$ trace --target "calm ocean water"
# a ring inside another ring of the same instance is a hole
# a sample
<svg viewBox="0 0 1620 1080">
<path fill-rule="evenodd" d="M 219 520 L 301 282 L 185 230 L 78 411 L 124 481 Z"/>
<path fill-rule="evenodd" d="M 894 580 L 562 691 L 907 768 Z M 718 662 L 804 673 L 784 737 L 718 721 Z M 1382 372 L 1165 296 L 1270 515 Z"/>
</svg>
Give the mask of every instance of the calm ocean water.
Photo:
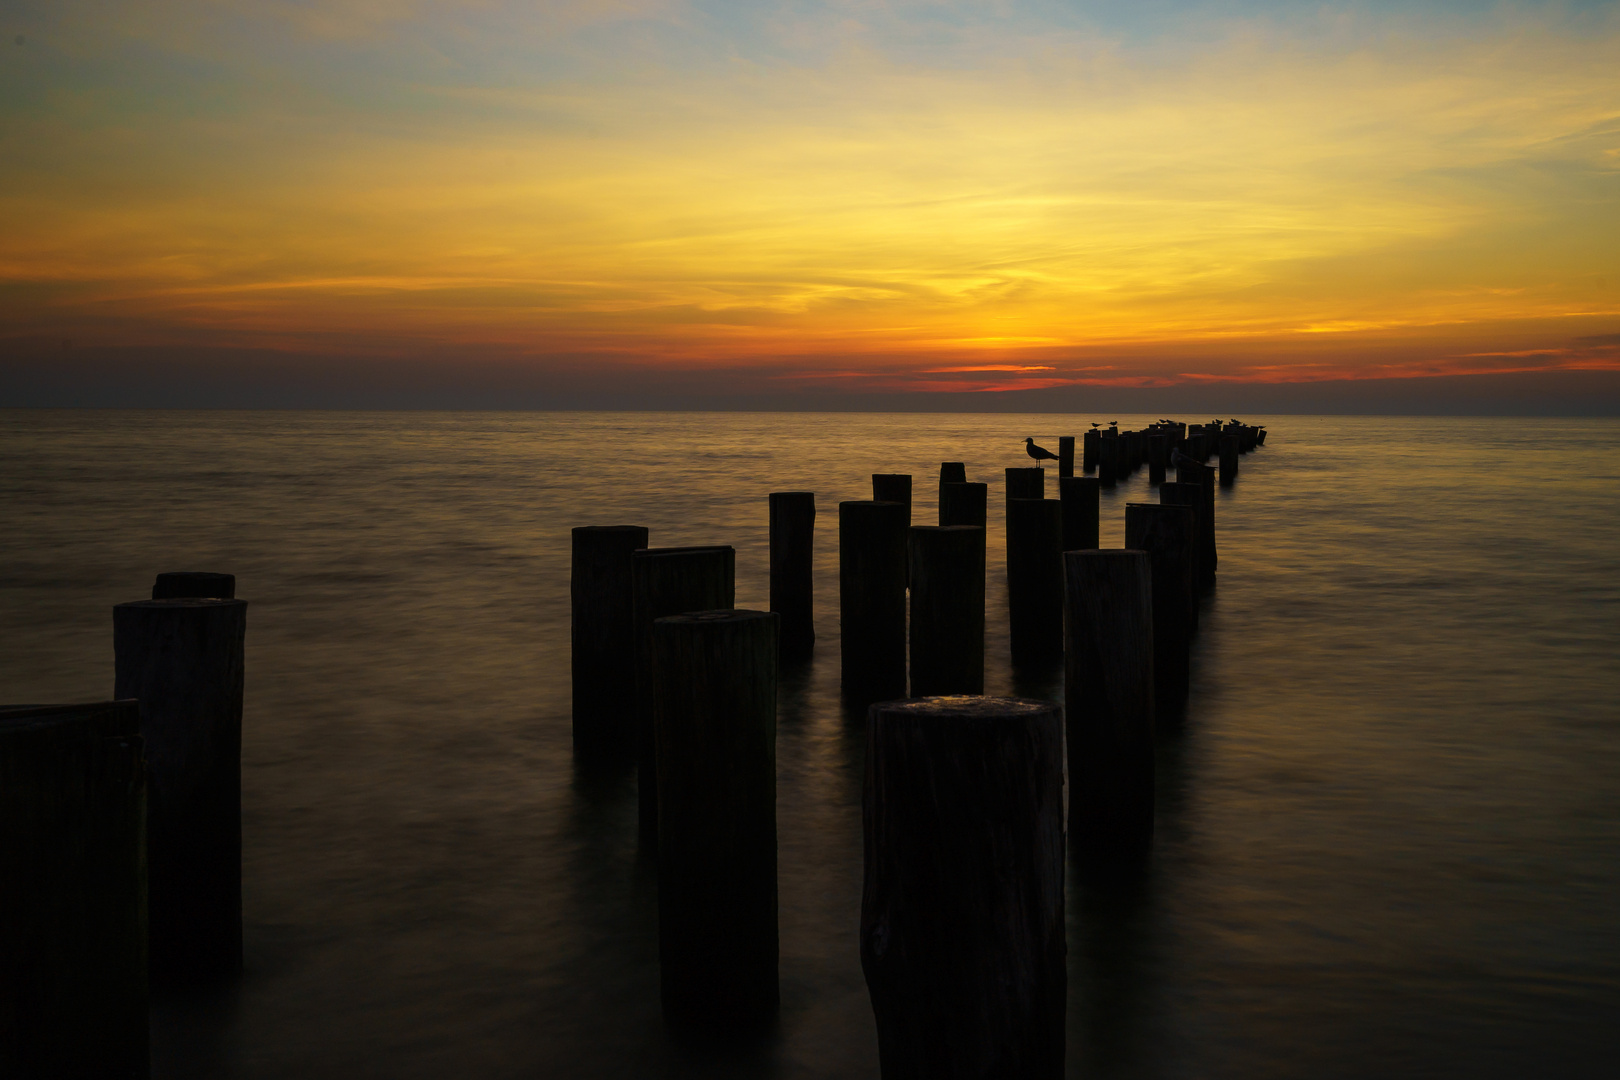
<svg viewBox="0 0 1620 1080">
<path fill-rule="evenodd" d="M 1002 468 L 1024 464 L 1022 437 L 1047 442 L 1116 416 L 555 413 L 208 413 L 0 411 L 0 699 L 16 702 L 102 699 L 112 692 L 111 605 L 144 596 L 158 570 L 233 571 L 250 606 L 244 764 L 247 973 L 235 986 L 159 997 L 153 1028 L 157 1077 L 876 1077 L 876 1042 L 858 960 L 861 721 L 842 714 L 837 695 L 836 502 L 868 496 L 871 471 L 914 473 L 918 523 L 931 523 L 938 461 L 952 458 L 992 485 L 989 692 L 1058 695 L 1058 672 L 1009 670 L 999 512 Z M 1076 1077 L 1613 1077 L 1620 1050 L 1620 421 L 1284 417 L 1256 417 L 1272 434 L 1219 499 L 1220 579 L 1196 643 L 1193 699 L 1184 731 L 1162 740 L 1157 852 L 1139 881 L 1069 881 L 1069 1074 Z M 811 664 L 785 672 L 778 720 L 782 1014 L 775 1031 L 743 1040 L 693 1041 L 663 1027 L 657 1002 L 655 883 L 636 839 L 634 773 L 577 769 L 569 737 L 568 532 L 575 524 L 647 524 L 655 545 L 730 543 L 738 549 L 738 606 L 767 606 L 767 492 L 803 488 L 818 493 L 818 649 Z M 1104 546 L 1120 544 L 1125 501 L 1151 499 L 1144 472 L 1104 499 Z"/>
</svg>

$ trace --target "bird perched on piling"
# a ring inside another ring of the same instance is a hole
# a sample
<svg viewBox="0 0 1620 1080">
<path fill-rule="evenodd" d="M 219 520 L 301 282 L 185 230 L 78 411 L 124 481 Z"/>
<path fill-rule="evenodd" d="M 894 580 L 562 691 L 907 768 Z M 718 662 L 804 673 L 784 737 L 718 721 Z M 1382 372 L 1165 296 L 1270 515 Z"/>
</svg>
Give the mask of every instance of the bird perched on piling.
<svg viewBox="0 0 1620 1080">
<path fill-rule="evenodd" d="M 1058 455 L 1047 450 L 1035 444 L 1032 437 L 1026 437 L 1026 453 L 1038 462 L 1042 460 L 1059 460 Z"/>
</svg>

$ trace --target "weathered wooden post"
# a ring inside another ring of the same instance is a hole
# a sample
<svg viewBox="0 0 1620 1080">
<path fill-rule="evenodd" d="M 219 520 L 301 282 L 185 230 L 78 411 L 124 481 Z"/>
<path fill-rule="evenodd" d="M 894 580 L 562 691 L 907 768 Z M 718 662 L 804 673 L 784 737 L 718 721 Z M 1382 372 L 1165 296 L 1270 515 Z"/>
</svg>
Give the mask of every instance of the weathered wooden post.
<svg viewBox="0 0 1620 1080">
<path fill-rule="evenodd" d="M 149 1075 L 147 951 L 146 778 L 136 701 L 84 705 L 0 707 L 0 1024 L 0 1076 L 22 1078 L 108 1078 L 142 1080 Z"/>
<path fill-rule="evenodd" d="M 784 655 L 800 655 L 809 651 L 814 641 L 813 599 L 814 595 L 813 570 L 814 527 L 816 514 L 814 492 L 773 492 L 769 495 L 770 535 L 770 610 L 781 616 L 780 639 Z"/>
<path fill-rule="evenodd" d="M 1205 550 L 1203 535 L 1205 526 L 1203 493 L 1201 484 L 1166 482 L 1159 487 L 1160 504 L 1187 508 L 1193 512 L 1195 521 L 1195 532 L 1193 558 L 1193 578 L 1195 589 L 1201 592 L 1208 578 L 1204 568 Z M 1192 627 L 1197 628 L 1197 607 L 1195 598 L 1192 617 Z"/>
<path fill-rule="evenodd" d="M 139 725 L 148 764 L 148 835 L 150 962 L 156 974 L 181 977 L 216 976 L 239 971 L 242 960 L 241 844 L 241 742 L 246 602 L 240 599 L 192 598 L 128 602 L 114 607 L 115 698 L 139 700 Z"/>
<path fill-rule="evenodd" d="M 1058 440 L 1059 446 L 1059 478 L 1073 477 L 1074 473 L 1075 441 L 1074 436 L 1060 436 Z"/>
<path fill-rule="evenodd" d="M 939 526 L 970 525 L 985 528 L 987 524 L 987 485 L 983 483 L 945 483 L 941 488 L 939 506 Z"/>
<path fill-rule="evenodd" d="M 1102 488 L 1112 488 L 1116 486 L 1121 473 L 1120 466 L 1119 439 L 1115 436 L 1105 433 L 1098 439 L 1098 478 Z"/>
<path fill-rule="evenodd" d="M 1044 499 L 1044 469 L 1040 467 L 1017 467 L 1005 469 L 1005 499 L 1009 502 L 1014 499 Z"/>
<path fill-rule="evenodd" d="M 235 598 L 235 579 L 233 574 L 208 572 L 167 572 L 158 574 L 153 585 L 151 596 L 153 600 L 188 598 Z"/>
<path fill-rule="evenodd" d="M 1082 471 L 1089 473 L 1096 469 L 1098 462 L 1098 446 L 1100 439 L 1099 429 L 1093 428 L 1084 433 L 1082 439 Z"/>
<path fill-rule="evenodd" d="M 1219 440 L 1219 481 L 1222 486 L 1232 486 L 1238 473 L 1238 440 L 1235 434 L 1223 434 Z"/>
<path fill-rule="evenodd" d="M 912 477 L 908 474 L 872 474 L 873 501 L 899 502 L 907 507 L 908 526 L 912 502 Z"/>
<path fill-rule="evenodd" d="M 905 696 L 906 676 L 907 553 L 909 510 L 904 504 L 885 501 L 850 501 L 840 503 L 840 576 L 841 680 L 847 699 L 862 704 Z"/>
<path fill-rule="evenodd" d="M 1100 480 L 1094 477 L 1071 477 L 1060 479 L 1059 485 L 1062 510 L 1062 550 L 1092 549 L 1099 547 Z"/>
<path fill-rule="evenodd" d="M 648 841 L 658 835 L 658 781 L 654 702 L 656 673 L 653 668 L 652 630 L 655 619 L 692 612 L 731 609 L 735 601 L 735 551 L 729 546 L 646 548 L 632 553 L 632 590 L 634 607 L 636 728 L 637 734 L 639 825 Z"/>
<path fill-rule="evenodd" d="M 771 1018 L 778 1006 L 777 844 L 775 805 L 776 696 L 779 616 L 768 612 L 730 610 L 676 615 L 655 620 L 652 629 L 656 742 L 659 783 L 658 887 L 661 994 L 666 1016 L 703 1024 L 747 1024 Z"/>
<path fill-rule="evenodd" d="M 938 527 L 912 526 L 910 532 L 910 598 L 909 623 L 910 693 L 912 697 L 982 693 L 984 681 L 985 590 L 985 545 L 983 527 L 959 525 Z"/>
<path fill-rule="evenodd" d="M 1126 506 L 1125 548 L 1147 552 L 1150 558 L 1152 598 L 1153 665 L 1157 717 L 1168 721 L 1180 716 L 1187 700 L 1190 677 L 1190 646 L 1197 601 L 1194 555 L 1197 545 L 1196 515 L 1192 508 L 1172 504 L 1130 504 Z"/>
<path fill-rule="evenodd" d="M 1144 853 L 1150 846 L 1153 828 L 1154 764 L 1154 724 L 1150 566 L 1146 552 L 1109 549 L 1065 553 L 1066 693 L 1070 841 L 1081 858 L 1130 858 Z"/>
<path fill-rule="evenodd" d="M 1061 711 L 1051 703 L 992 697 L 944 697 L 874 704 L 868 722 L 863 816 L 865 864 L 860 941 L 862 964 L 874 1009 L 883 1080 L 982 1080 L 988 1078 L 1059 1080 L 1064 1074 L 1066 996 Z"/>
<path fill-rule="evenodd" d="M 631 552 L 648 547 L 648 528 L 637 526 L 585 526 L 572 529 L 571 606 L 572 733 L 576 750 L 633 756 L 636 750 L 635 696 L 624 691 L 633 684 L 635 665 L 634 608 L 631 569 Z"/>
<path fill-rule="evenodd" d="M 1200 565 L 1204 578 L 1201 584 L 1208 586 L 1214 583 L 1218 567 L 1215 509 L 1216 471 L 1214 467 L 1197 463 L 1182 461 L 1177 464 L 1177 482 L 1200 485 L 1203 493 L 1203 509 L 1200 524 L 1200 538 L 1202 553 Z"/>
<path fill-rule="evenodd" d="M 1032 660 L 1060 655 L 1063 649 L 1062 626 L 1062 506 L 1058 500 L 1014 498 L 1008 501 L 1006 551 L 1011 649 L 1015 658 Z"/>
<path fill-rule="evenodd" d="M 1164 483 L 1166 475 L 1166 466 L 1169 459 L 1171 437 L 1167 434 L 1156 432 L 1148 436 L 1148 444 L 1149 484 L 1156 485 Z"/>
<path fill-rule="evenodd" d="M 940 467 L 939 482 L 941 486 L 950 483 L 963 483 L 967 482 L 965 467 L 965 462 L 942 462 Z"/>
</svg>

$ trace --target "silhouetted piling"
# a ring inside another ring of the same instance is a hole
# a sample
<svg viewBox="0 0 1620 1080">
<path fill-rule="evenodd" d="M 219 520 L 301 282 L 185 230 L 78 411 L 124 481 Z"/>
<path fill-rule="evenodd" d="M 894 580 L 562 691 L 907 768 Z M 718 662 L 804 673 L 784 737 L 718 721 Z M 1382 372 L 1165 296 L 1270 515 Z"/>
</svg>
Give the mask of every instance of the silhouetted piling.
<svg viewBox="0 0 1620 1080">
<path fill-rule="evenodd" d="M 635 696 L 624 691 L 633 686 L 635 665 L 634 606 L 631 573 L 631 552 L 648 547 L 648 528 L 638 526 L 585 526 L 572 529 L 571 609 L 572 731 L 576 749 L 632 757 L 636 750 Z"/>
<path fill-rule="evenodd" d="M 972 526 L 912 527 L 910 531 L 910 579 L 909 638 L 910 696 L 982 694 L 984 681 L 985 589 L 985 556 L 984 529 Z"/>
<path fill-rule="evenodd" d="M 1045 470 L 1040 467 L 1018 467 L 1005 469 L 1005 498 L 1009 501 L 1013 499 L 1041 499 L 1045 498 L 1044 487 Z"/>
<path fill-rule="evenodd" d="M 967 482 L 965 463 L 961 462 L 941 462 L 939 481 L 941 486 L 950 483 L 963 483 Z"/>
<path fill-rule="evenodd" d="M 1197 545 L 1196 515 L 1191 507 L 1161 504 L 1126 504 L 1125 548 L 1148 552 L 1151 570 L 1154 695 L 1158 717 L 1168 721 L 1180 716 L 1187 700 L 1190 675 L 1190 646 L 1197 601 L 1194 555 Z"/>
<path fill-rule="evenodd" d="M 1235 481 L 1238 471 L 1238 437 L 1232 433 L 1220 436 L 1219 445 L 1219 481 L 1222 486 L 1231 486 Z"/>
<path fill-rule="evenodd" d="M 863 819 L 865 862 L 860 943 L 862 963 L 873 1007 L 883 1080 L 978 1080 L 995 1077 L 1058 1080 L 1064 1075 L 1066 989 L 1061 711 L 1051 703 L 992 697 L 950 697 L 874 704 L 868 720 Z"/>
<path fill-rule="evenodd" d="M 108 1078 L 142 1080 L 149 1075 L 147 963 L 146 778 L 136 701 L 84 705 L 0 707 L 0 1000 L 0 1076 L 22 1078 Z"/>
<path fill-rule="evenodd" d="M 1203 494 L 1203 508 L 1200 523 L 1200 530 L 1202 586 L 1207 587 L 1215 583 L 1218 567 L 1215 509 L 1216 471 L 1214 467 L 1190 462 L 1180 462 L 1177 468 L 1177 482 L 1190 483 L 1200 487 Z"/>
<path fill-rule="evenodd" d="M 909 511 L 903 504 L 885 501 L 852 501 L 840 503 L 841 683 L 849 700 L 860 704 L 906 696 L 906 605 Z"/>
<path fill-rule="evenodd" d="M 780 631 L 781 647 L 785 655 L 802 654 L 810 649 L 814 641 L 813 597 L 814 593 L 813 570 L 814 527 L 816 515 L 814 492 L 773 492 L 769 496 L 770 535 L 770 610 L 781 616 Z"/>
<path fill-rule="evenodd" d="M 873 501 L 899 502 L 907 507 L 908 526 L 912 501 L 912 477 L 908 474 L 872 474 Z"/>
<path fill-rule="evenodd" d="M 639 822 L 644 835 L 649 841 L 658 835 L 658 781 L 654 698 L 656 682 L 652 636 L 653 623 L 656 619 L 687 613 L 729 609 L 734 606 L 735 580 L 735 551 L 729 545 L 645 549 L 632 553 L 632 584 L 636 665 L 634 683 L 636 704 Z"/>
<path fill-rule="evenodd" d="M 987 485 L 983 483 L 964 483 L 945 483 L 941 488 L 939 507 L 939 526 L 968 525 L 985 528 L 987 524 Z"/>
<path fill-rule="evenodd" d="M 1065 683 L 1069 785 L 1069 835 L 1077 855 L 1083 858 L 1131 858 L 1147 852 L 1153 832 L 1154 754 L 1151 574 L 1147 552 L 1109 549 L 1065 553 L 1066 659 Z"/>
<path fill-rule="evenodd" d="M 235 578 L 233 574 L 208 572 L 165 572 L 157 575 L 151 593 L 151 599 L 210 598 L 230 599 L 235 597 Z"/>
<path fill-rule="evenodd" d="M 136 601 L 114 607 L 115 698 L 139 700 L 139 725 L 148 764 L 148 841 L 150 960 L 154 973 L 184 978 L 218 976 L 239 971 L 242 960 L 241 845 L 241 740 L 246 602 L 239 599 L 192 598 Z"/>
<path fill-rule="evenodd" d="M 1094 428 L 1085 432 L 1082 437 L 1082 470 L 1087 473 L 1091 472 L 1097 468 L 1098 458 L 1098 446 L 1100 439 L 1100 432 Z"/>
<path fill-rule="evenodd" d="M 775 728 L 779 615 L 767 612 L 724 610 L 657 618 L 652 627 L 656 745 L 659 782 L 658 889 L 660 970 L 663 1009 L 672 1018 L 705 1024 L 748 1024 L 771 1018 L 778 1005 L 777 853 L 775 802 Z"/>
<path fill-rule="evenodd" d="M 1006 548 L 1011 647 L 1015 659 L 1038 659 L 1062 653 L 1062 509 L 1059 500 L 1014 498 L 1008 501 Z"/>
<path fill-rule="evenodd" d="M 1059 445 L 1059 479 L 1074 476 L 1075 440 L 1073 436 L 1060 436 L 1058 441 Z"/>
<path fill-rule="evenodd" d="M 1196 591 L 1201 591 L 1208 577 L 1203 565 L 1206 556 L 1203 538 L 1205 506 L 1201 484 L 1173 482 L 1166 482 L 1159 487 L 1161 505 L 1184 507 L 1192 511 L 1195 519 L 1195 532 L 1193 558 L 1193 579 Z M 1197 606 L 1195 601 L 1193 608 L 1192 625 L 1196 630 L 1197 622 Z"/>
<path fill-rule="evenodd" d="M 1170 453 L 1171 436 L 1161 433 L 1155 433 L 1148 436 L 1147 445 L 1150 485 L 1157 485 L 1163 483 L 1166 477 L 1166 468 Z"/>
<path fill-rule="evenodd" d="M 1102 488 L 1114 488 L 1121 477 L 1120 463 L 1121 455 L 1119 448 L 1120 440 L 1116 437 L 1105 434 L 1098 439 L 1098 479 Z"/>
<path fill-rule="evenodd" d="M 1062 520 L 1062 551 L 1099 548 L 1099 527 L 1100 481 L 1094 477 L 1069 477 L 1060 479 L 1059 483 Z"/>
</svg>

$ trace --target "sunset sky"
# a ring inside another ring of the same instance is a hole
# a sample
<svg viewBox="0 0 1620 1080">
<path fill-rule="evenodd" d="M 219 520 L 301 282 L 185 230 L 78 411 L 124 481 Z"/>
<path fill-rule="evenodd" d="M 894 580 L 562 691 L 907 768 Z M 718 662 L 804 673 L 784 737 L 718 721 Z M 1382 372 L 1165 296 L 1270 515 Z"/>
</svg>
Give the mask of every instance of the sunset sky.
<svg viewBox="0 0 1620 1080">
<path fill-rule="evenodd" d="M 243 364 L 296 381 L 325 364 L 443 382 L 495 365 L 562 388 L 715 386 L 787 394 L 1306 382 L 1506 372 L 1620 371 L 1620 4 L 1058 2 L 623 0 L 10 0 L 0 14 L 0 347 L 12 387 L 94 357 L 83 379 L 134 379 L 180 357 L 205 368 Z"/>
</svg>

